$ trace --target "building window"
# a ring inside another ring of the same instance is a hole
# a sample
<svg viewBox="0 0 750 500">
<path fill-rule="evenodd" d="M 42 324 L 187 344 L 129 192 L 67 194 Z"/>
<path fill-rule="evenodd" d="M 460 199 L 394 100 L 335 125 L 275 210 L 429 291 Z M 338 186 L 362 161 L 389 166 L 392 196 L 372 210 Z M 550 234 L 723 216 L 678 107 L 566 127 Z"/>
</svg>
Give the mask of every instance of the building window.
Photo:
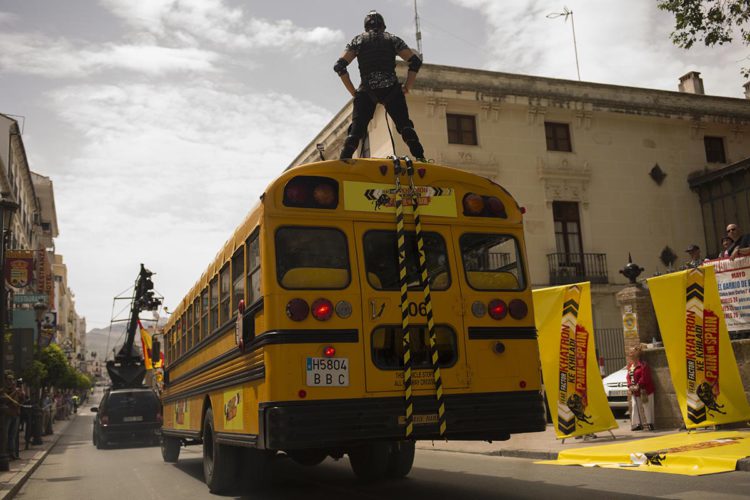
<svg viewBox="0 0 750 500">
<path fill-rule="evenodd" d="M 723 138 L 719 137 L 713 137 L 705 136 L 704 141 L 707 162 L 712 163 L 726 163 L 725 151 L 724 149 Z"/>
<path fill-rule="evenodd" d="M 577 267 L 582 265 L 582 242 L 578 202 L 553 201 L 553 214 L 555 233 L 557 251 L 560 255 L 560 262 L 564 265 Z"/>
<path fill-rule="evenodd" d="M 478 145 L 477 138 L 475 117 L 470 115 L 447 114 L 446 119 L 447 119 L 448 139 L 449 144 Z"/>
<path fill-rule="evenodd" d="M 561 151 L 570 152 L 572 151 L 569 127 L 569 125 L 564 123 L 545 122 L 545 129 L 547 149 L 549 151 Z"/>
</svg>

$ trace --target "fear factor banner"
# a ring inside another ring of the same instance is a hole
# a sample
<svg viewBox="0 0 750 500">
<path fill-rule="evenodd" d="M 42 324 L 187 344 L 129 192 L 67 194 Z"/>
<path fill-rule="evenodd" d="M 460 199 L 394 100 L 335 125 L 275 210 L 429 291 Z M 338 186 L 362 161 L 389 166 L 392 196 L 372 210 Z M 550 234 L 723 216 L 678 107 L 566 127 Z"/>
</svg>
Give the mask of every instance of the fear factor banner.
<svg viewBox="0 0 750 500">
<path fill-rule="evenodd" d="M 687 428 L 696 428 L 747 420 L 750 416 L 750 407 L 746 399 L 724 318 L 713 268 L 708 266 L 652 278 L 648 282 L 664 344 L 672 380 L 684 422 Z"/>
<path fill-rule="evenodd" d="M 545 390 L 557 437 L 567 438 L 618 428 L 607 401 L 595 353 L 591 306 L 590 283 L 570 285 L 533 290 L 535 321 L 538 332 L 540 353 Z"/>
</svg>

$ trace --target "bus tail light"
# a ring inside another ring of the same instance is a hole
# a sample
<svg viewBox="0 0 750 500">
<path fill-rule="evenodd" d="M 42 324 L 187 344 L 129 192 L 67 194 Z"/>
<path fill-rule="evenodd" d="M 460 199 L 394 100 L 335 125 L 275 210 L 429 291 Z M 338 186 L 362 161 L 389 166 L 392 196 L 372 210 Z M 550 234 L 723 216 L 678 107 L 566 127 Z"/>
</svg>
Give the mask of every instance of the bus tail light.
<svg viewBox="0 0 750 500">
<path fill-rule="evenodd" d="M 464 196 L 463 201 L 464 215 L 477 216 L 481 215 L 484 209 L 484 199 L 480 195 L 473 193 L 469 193 Z"/>
<path fill-rule="evenodd" d="M 503 203 L 496 197 L 488 197 L 486 200 L 486 205 L 490 216 L 503 218 L 507 218 L 507 214 L 505 210 Z"/>
<path fill-rule="evenodd" d="M 286 313 L 288 317 L 294 321 L 302 321 L 308 317 L 309 311 L 309 307 L 306 301 L 300 298 L 296 298 L 289 301 L 286 308 Z"/>
<path fill-rule="evenodd" d="M 336 303 L 335 307 L 335 311 L 338 316 L 343 319 L 349 318 L 352 313 L 352 304 L 345 300 L 343 300 Z"/>
<path fill-rule="evenodd" d="M 298 397 L 302 399 L 306 398 L 307 394 L 307 393 L 304 389 L 300 389 L 298 392 Z"/>
<path fill-rule="evenodd" d="M 291 179 L 286 185 L 284 189 L 283 202 L 284 206 L 290 207 L 309 208 L 336 209 L 338 203 L 338 191 L 339 185 L 337 181 L 331 178 L 318 176 L 298 176 Z"/>
<path fill-rule="evenodd" d="M 493 319 L 498 320 L 505 318 L 508 312 L 508 308 L 505 302 L 499 299 L 493 299 L 488 306 L 488 310 L 489 314 Z"/>
<path fill-rule="evenodd" d="M 314 301 L 311 306 L 312 314 L 314 318 L 320 321 L 325 321 L 331 318 L 333 311 L 333 304 L 328 300 L 324 298 L 319 298 Z"/>
<path fill-rule="evenodd" d="M 336 352 L 335 348 L 332 346 L 326 346 L 323 352 L 324 357 L 330 358 L 335 356 Z"/>
<path fill-rule="evenodd" d="M 511 317 L 517 320 L 523 319 L 527 316 L 528 312 L 528 307 L 526 303 L 522 300 L 518 299 L 513 299 L 510 303 L 508 307 Z"/>
</svg>

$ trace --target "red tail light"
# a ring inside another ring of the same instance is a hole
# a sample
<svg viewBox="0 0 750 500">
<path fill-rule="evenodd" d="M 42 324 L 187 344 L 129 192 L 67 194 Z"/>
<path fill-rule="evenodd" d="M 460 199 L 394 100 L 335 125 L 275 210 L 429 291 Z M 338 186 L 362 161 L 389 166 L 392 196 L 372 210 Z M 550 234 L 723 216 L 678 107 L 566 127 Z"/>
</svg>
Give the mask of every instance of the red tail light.
<svg viewBox="0 0 750 500">
<path fill-rule="evenodd" d="M 476 216 L 481 215 L 484 209 L 484 199 L 480 195 L 473 193 L 469 193 L 464 196 L 463 200 L 464 214 L 467 215 Z"/>
<path fill-rule="evenodd" d="M 287 316 L 294 321 L 303 321 L 308 316 L 309 312 L 309 306 L 305 300 L 298 298 L 293 299 L 287 304 L 286 311 Z"/>
<path fill-rule="evenodd" d="M 163 423 L 163 417 L 161 413 L 159 411 L 156 415 L 156 419 L 160 424 Z"/>
<path fill-rule="evenodd" d="M 104 415 L 100 415 L 100 421 L 103 426 L 104 426 L 108 425 L 109 421 L 109 420 L 108 416 Z"/>
<path fill-rule="evenodd" d="M 508 310 L 507 306 L 505 302 L 499 299 L 494 299 L 489 303 L 488 308 L 489 315 L 496 320 L 500 320 L 506 317 Z"/>
<path fill-rule="evenodd" d="M 290 207 L 334 209 L 338 206 L 338 191 L 339 185 L 337 181 L 331 178 L 316 176 L 298 176 L 291 179 L 285 186 L 284 191 L 283 204 Z"/>
<path fill-rule="evenodd" d="M 334 357 L 336 353 L 336 349 L 332 346 L 328 346 L 324 349 L 323 353 L 324 357 Z"/>
<path fill-rule="evenodd" d="M 333 305 L 328 299 L 321 298 L 314 301 L 311 307 L 313 317 L 320 321 L 324 321 L 329 320 L 333 313 Z"/>
<path fill-rule="evenodd" d="M 522 300 L 518 299 L 513 299 L 510 303 L 508 307 L 511 317 L 518 320 L 522 319 L 526 317 L 528 313 L 528 307 L 526 303 Z"/>
<path fill-rule="evenodd" d="M 488 197 L 486 200 L 486 204 L 489 215 L 496 217 L 507 218 L 507 215 L 503 203 L 496 197 Z"/>
</svg>

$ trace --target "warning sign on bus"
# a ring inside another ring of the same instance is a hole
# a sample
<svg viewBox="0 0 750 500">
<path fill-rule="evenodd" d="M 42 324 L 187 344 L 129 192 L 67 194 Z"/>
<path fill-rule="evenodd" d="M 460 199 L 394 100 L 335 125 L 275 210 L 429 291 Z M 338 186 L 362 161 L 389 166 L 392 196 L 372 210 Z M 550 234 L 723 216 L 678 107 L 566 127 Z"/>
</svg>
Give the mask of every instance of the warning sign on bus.
<svg viewBox="0 0 750 500">
<path fill-rule="evenodd" d="M 395 212 L 395 202 L 396 188 L 394 184 L 382 184 L 352 181 L 344 181 L 344 205 L 346 210 L 358 211 L 391 213 Z M 416 186 L 421 214 L 426 215 L 449 217 L 457 217 L 457 210 L 455 196 L 455 192 L 453 188 L 426 186 Z M 401 186 L 402 199 L 405 207 L 413 205 L 408 186 Z"/>
</svg>

